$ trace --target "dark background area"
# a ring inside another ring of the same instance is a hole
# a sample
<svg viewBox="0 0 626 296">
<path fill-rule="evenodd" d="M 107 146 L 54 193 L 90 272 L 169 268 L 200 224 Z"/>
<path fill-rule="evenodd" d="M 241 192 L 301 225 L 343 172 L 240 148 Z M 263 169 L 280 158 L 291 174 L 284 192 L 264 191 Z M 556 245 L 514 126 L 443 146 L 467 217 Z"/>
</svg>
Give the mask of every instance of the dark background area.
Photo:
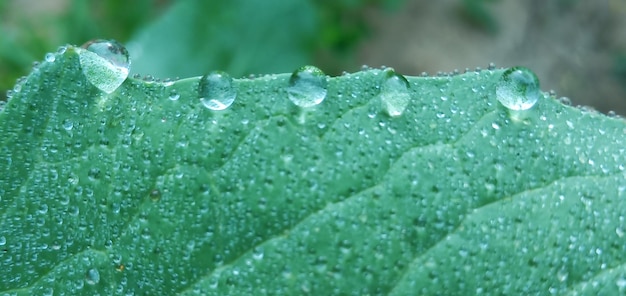
<svg viewBox="0 0 626 296">
<path fill-rule="evenodd" d="M 426 72 L 432 75 L 442 72 L 487 67 L 490 62 L 499 67 L 526 66 L 537 73 L 544 91 L 554 90 L 559 97 L 569 97 L 574 104 L 591 106 L 604 113 L 613 111 L 626 116 L 626 0 L 585 1 L 581 0 L 527 1 L 499 0 L 338 0 L 310 0 L 310 15 L 315 19 L 312 34 L 305 39 L 306 63 L 316 65 L 330 75 L 338 75 L 344 71 L 358 71 L 364 64 L 372 67 L 389 66 L 406 75 L 414 76 Z M 0 99 L 7 99 L 4 95 L 19 77 L 27 74 L 33 62 L 42 60 L 45 53 L 67 43 L 77 45 L 94 38 L 112 38 L 123 42 L 130 42 L 145 28 L 168 13 L 169 9 L 177 3 L 171 0 L 140 0 L 129 2 L 120 0 L 98 1 L 58 0 L 5 0 L 0 3 Z M 292 21 L 279 19 L 266 25 L 277 34 Z M 176 58 L 180 63 L 191 62 L 185 56 Z M 209 1 L 214 9 L 222 1 Z M 245 69 L 235 75 L 248 75 Z M 292 65 L 283 72 L 291 72 Z M 200 75 L 204 73 L 192 73 L 188 76 Z"/>
</svg>

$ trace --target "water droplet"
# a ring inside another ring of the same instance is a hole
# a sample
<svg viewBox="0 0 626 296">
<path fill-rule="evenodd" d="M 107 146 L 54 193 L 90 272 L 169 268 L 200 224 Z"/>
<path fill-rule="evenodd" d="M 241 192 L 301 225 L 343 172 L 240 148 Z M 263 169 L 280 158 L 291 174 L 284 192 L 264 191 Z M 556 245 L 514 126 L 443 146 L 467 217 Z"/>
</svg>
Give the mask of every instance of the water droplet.
<svg viewBox="0 0 626 296">
<path fill-rule="evenodd" d="M 396 73 L 393 69 L 389 68 L 384 71 L 384 81 L 381 86 L 380 98 L 384 108 L 389 116 L 393 117 L 400 116 L 406 108 L 410 99 L 409 90 L 408 91 L 410 85 L 405 77 Z"/>
<path fill-rule="evenodd" d="M 49 287 L 47 288 L 46 288 L 41 292 L 43 292 L 42 295 L 46 296 L 50 296 L 54 295 L 54 289 Z"/>
<path fill-rule="evenodd" d="M 60 54 L 61 55 L 65 53 L 67 49 L 67 46 L 60 46 L 57 50 L 57 54 Z"/>
<path fill-rule="evenodd" d="M 171 91 L 169 97 L 170 100 L 174 101 L 179 99 L 180 97 L 180 95 L 175 91 Z"/>
<path fill-rule="evenodd" d="M 6 244 L 6 240 L 5 236 L 0 236 L 0 246 L 4 246 Z"/>
<path fill-rule="evenodd" d="M 72 121 L 68 119 L 64 119 L 62 123 L 62 127 L 67 131 L 68 131 L 72 130 L 74 125 Z"/>
<path fill-rule="evenodd" d="M 327 77 L 321 70 L 313 66 L 303 66 L 291 74 L 287 91 L 289 99 L 296 105 L 303 108 L 312 107 L 321 103 L 325 99 L 327 92 Z"/>
<path fill-rule="evenodd" d="M 216 289 L 218 287 L 219 281 L 218 283 L 218 278 L 214 277 L 213 277 L 209 279 L 209 287 L 212 289 Z"/>
<path fill-rule="evenodd" d="M 561 97 L 557 99 L 563 104 L 569 106 L 573 105 L 572 104 L 571 100 L 567 97 Z"/>
<path fill-rule="evenodd" d="M 233 104 L 237 94 L 236 90 L 233 85 L 233 80 L 226 72 L 215 71 L 202 77 L 199 84 L 199 96 L 201 101 L 206 108 L 213 110 L 224 110 Z"/>
<path fill-rule="evenodd" d="M 264 255 L 264 251 L 262 247 L 257 247 L 253 249 L 253 258 L 256 260 L 260 260 L 262 259 Z"/>
<path fill-rule="evenodd" d="M 534 106 L 540 96 L 539 81 L 536 75 L 529 69 L 522 67 L 513 67 L 504 72 L 496 88 L 496 96 L 499 102 L 507 108 L 513 110 L 526 110 Z"/>
<path fill-rule="evenodd" d="M 621 291 L 626 288 L 626 279 L 622 277 L 621 277 L 616 280 L 616 284 L 620 290 Z"/>
<path fill-rule="evenodd" d="M 100 276 L 99 273 L 97 269 L 92 268 L 87 271 L 86 278 L 85 280 L 87 284 L 92 285 L 98 284 L 100 280 Z"/>
<path fill-rule="evenodd" d="M 54 54 L 52 53 L 48 53 L 45 55 L 45 59 L 46 61 L 51 63 L 55 61 L 56 58 Z"/>
<path fill-rule="evenodd" d="M 79 58 L 83 73 L 89 82 L 99 89 L 107 93 L 111 93 L 117 89 L 127 78 L 130 70 L 130 60 L 128 52 L 125 47 L 116 41 L 112 40 L 105 40 L 97 39 L 86 43 L 81 47 L 87 50 L 79 52 Z"/>
</svg>

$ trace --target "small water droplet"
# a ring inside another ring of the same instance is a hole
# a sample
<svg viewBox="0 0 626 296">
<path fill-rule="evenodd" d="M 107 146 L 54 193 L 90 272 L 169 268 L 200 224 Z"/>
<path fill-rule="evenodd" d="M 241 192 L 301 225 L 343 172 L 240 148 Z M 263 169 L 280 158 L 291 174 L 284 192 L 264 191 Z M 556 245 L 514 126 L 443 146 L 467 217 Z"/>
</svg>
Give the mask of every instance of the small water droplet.
<svg viewBox="0 0 626 296">
<path fill-rule="evenodd" d="M 6 240 L 5 236 L 0 236 L 0 246 L 4 246 L 6 244 Z"/>
<path fill-rule="evenodd" d="M 179 99 L 180 97 L 180 95 L 175 91 L 171 91 L 169 97 L 170 100 L 175 101 Z"/>
<path fill-rule="evenodd" d="M 262 259 L 264 255 L 264 251 L 262 247 L 257 247 L 253 249 L 253 258 L 256 260 L 260 260 Z"/>
<path fill-rule="evenodd" d="M 127 78 L 130 70 L 130 60 L 128 52 L 124 46 L 114 40 L 105 40 L 97 39 L 86 43 L 81 47 L 87 50 L 79 52 L 79 58 L 83 73 L 89 82 L 99 89 L 107 93 L 111 93 L 117 89 Z"/>
<path fill-rule="evenodd" d="M 387 68 L 384 72 L 384 80 L 381 86 L 380 98 L 384 108 L 388 115 L 392 117 L 400 116 L 406 108 L 410 99 L 409 90 L 409 83 L 405 77 L 396 73 L 392 68 Z"/>
<path fill-rule="evenodd" d="M 64 119 L 62 123 L 62 127 L 67 131 L 68 131 L 72 130 L 74 125 L 72 121 L 68 119 Z"/>
<path fill-rule="evenodd" d="M 56 58 L 54 54 L 52 53 L 48 53 L 45 55 L 45 59 L 46 61 L 51 63 L 55 61 Z"/>
<path fill-rule="evenodd" d="M 219 283 L 218 278 L 214 277 L 213 277 L 209 279 L 209 286 L 211 289 L 215 289 L 217 288 Z"/>
<path fill-rule="evenodd" d="M 65 53 L 67 49 L 67 46 L 60 46 L 57 50 L 57 54 L 61 55 Z"/>
<path fill-rule="evenodd" d="M 88 270 L 86 275 L 85 282 L 90 285 L 94 285 L 98 283 L 99 283 L 100 279 L 99 271 L 96 269 L 93 268 Z"/>
<path fill-rule="evenodd" d="M 572 104 L 571 100 L 567 97 L 562 97 L 558 98 L 559 101 L 560 102 L 565 105 L 569 106 L 573 105 Z"/>
<path fill-rule="evenodd" d="M 237 92 L 233 84 L 233 80 L 227 73 L 219 71 L 215 71 L 202 77 L 199 84 L 199 96 L 201 101 L 206 108 L 217 111 L 225 109 L 232 105 L 237 95 Z"/>
<path fill-rule="evenodd" d="M 529 69 L 522 67 L 513 67 L 504 72 L 496 88 L 496 96 L 499 102 L 507 108 L 513 110 L 526 110 L 534 106 L 540 96 L 539 81 L 536 75 Z"/>
<path fill-rule="evenodd" d="M 321 103 L 325 99 L 327 92 L 327 77 L 321 70 L 313 66 L 303 66 L 297 70 L 291 75 L 287 92 L 290 100 L 296 105 L 303 108 L 312 107 Z"/>
</svg>

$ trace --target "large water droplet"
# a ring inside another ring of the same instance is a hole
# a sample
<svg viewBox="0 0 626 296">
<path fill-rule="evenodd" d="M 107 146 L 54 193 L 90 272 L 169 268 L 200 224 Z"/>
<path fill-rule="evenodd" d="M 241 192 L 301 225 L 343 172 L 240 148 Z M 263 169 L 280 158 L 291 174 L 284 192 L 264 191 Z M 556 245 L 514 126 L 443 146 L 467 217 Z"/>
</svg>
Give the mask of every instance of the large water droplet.
<svg viewBox="0 0 626 296">
<path fill-rule="evenodd" d="M 536 75 L 529 69 L 522 67 L 514 67 L 505 71 L 496 87 L 496 96 L 499 102 L 510 110 L 525 110 L 533 107 L 540 97 L 539 81 Z"/>
<path fill-rule="evenodd" d="M 325 99 L 327 92 L 327 77 L 321 70 L 313 66 L 303 66 L 297 70 L 291 75 L 287 92 L 290 100 L 296 105 L 303 108 L 311 107 L 320 104 Z"/>
<path fill-rule="evenodd" d="M 409 90 L 409 83 L 405 77 L 396 73 L 392 68 L 387 68 L 383 74 L 384 80 L 381 86 L 380 98 L 383 106 L 388 115 L 393 117 L 400 116 L 406 108 L 410 99 Z"/>
<path fill-rule="evenodd" d="M 226 72 L 215 71 L 202 77 L 199 84 L 199 96 L 201 101 L 206 108 L 213 110 L 223 110 L 232 105 L 236 97 L 237 92 L 233 84 L 233 80 Z"/>
<path fill-rule="evenodd" d="M 98 270 L 93 268 L 88 270 L 86 275 L 85 282 L 90 285 L 94 285 L 100 282 L 100 276 Z"/>
<path fill-rule="evenodd" d="M 130 70 L 130 60 L 128 52 L 125 47 L 116 41 L 112 40 L 102 40 L 98 39 L 86 43 L 81 47 L 87 50 L 79 51 L 79 58 L 83 73 L 89 82 L 99 89 L 107 93 L 111 93 L 117 89 L 127 78 Z"/>
</svg>

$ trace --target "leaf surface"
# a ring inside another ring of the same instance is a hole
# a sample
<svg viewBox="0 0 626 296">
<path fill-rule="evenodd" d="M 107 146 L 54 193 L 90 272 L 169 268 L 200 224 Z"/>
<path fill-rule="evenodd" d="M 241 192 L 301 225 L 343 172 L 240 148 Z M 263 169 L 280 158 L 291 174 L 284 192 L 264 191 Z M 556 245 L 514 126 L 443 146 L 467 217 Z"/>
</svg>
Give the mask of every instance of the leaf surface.
<svg viewBox="0 0 626 296">
<path fill-rule="evenodd" d="M 305 111 L 288 100 L 289 74 L 270 75 L 253 79 L 234 79 L 237 95 L 234 104 L 222 112 L 205 109 L 198 97 L 199 76 L 167 83 L 129 79 L 110 95 L 90 85 L 80 70 L 76 48 L 71 47 L 52 62 L 43 62 L 24 80 L 0 116 L 0 294 L 76 294 L 107 295 L 131 293 L 155 295 L 372 294 L 396 295 L 545 294 L 617 294 L 626 290 L 624 220 L 626 178 L 624 174 L 626 125 L 622 120 L 566 106 L 546 96 L 527 112 L 512 113 L 497 102 L 494 89 L 504 70 L 488 70 L 447 77 L 408 77 L 410 101 L 401 116 L 388 117 L 380 98 L 384 71 L 370 70 L 328 79 L 328 94 L 322 103 Z"/>
</svg>

